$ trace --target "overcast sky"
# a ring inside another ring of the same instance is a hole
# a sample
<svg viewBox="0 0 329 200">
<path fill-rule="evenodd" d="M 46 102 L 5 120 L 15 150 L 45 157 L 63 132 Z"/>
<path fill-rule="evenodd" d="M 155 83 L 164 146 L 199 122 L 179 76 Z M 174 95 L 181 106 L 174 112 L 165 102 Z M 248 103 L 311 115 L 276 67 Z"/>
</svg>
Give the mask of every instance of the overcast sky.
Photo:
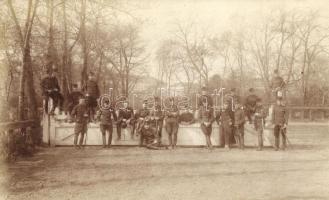
<svg viewBox="0 0 329 200">
<path fill-rule="evenodd" d="M 151 56 L 151 60 L 150 65 L 156 65 L 154 58 L 156 50 L 162 40 L 172 37 L 172 32 L 175 28 L 175 23 L 189 23 L 193 22 L 198 29 L 205 30 L 212 35 L 220 33 L 228 29 L 251 24 L 260 19 L 269 12 L 277 9 L 290 10 L 294 9 L 303 10 L 316 10 L 328 19 L 329 19 L 329 0 L 242 0 L 179 0 L 143 0 L 137 1 L 128 0 L 129 8 L 130 13 L 143 21 L 143 25 L 141 27 L 141 35 L 147 46 L 147 50 Z M 329 20 L 325 20 L 324 24 L 328 21 L 329 24 Z"/>
</svg>

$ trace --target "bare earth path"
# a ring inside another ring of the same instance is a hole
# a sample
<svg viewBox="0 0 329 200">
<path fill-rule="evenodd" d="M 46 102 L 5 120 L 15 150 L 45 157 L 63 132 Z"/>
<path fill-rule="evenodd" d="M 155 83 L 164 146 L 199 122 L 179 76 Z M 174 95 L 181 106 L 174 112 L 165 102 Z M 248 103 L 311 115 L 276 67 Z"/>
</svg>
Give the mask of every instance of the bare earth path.
<svg viewBox="0 0 329 200">
<path fill-rule="evenodd" d="M 90 147 L 79 151 L 70 147 L 52 148 L 42 149 L 35 157 L 21 159 L 10 165 L 1 165 L 1 180 L 2 188 L 0 198 L 5 199 L 30 200 L 63 199 L 150 199 L 170 200 L 177 199 L 257 199 L 261 200 L 268 199 L 278 200 L 291 199 L 329 199 L 329 126 L 307 126 L 303 125 L 290 127 L 289 138 L 294 145 L 286 151 L 275 152 L 270 147 L 259 153 L 253 147 L 242 151 L 235 149 L 228 151 L 221 149 L 216 149 L 211 152 L 205 149 L 197 148 L 179 148 L 175 150 L 152 151 L 136 147 L 130 148 L 117 147 L 109 150 L 103 150 L 98 147 Z"/>
</svg>

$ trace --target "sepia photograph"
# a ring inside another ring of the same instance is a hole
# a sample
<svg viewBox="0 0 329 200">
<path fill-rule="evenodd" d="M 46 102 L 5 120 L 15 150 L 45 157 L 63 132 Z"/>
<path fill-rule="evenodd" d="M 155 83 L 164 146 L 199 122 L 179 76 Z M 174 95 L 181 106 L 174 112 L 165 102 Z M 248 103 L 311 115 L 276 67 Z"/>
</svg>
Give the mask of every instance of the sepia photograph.
<svg viewBox="0 0 329 200">
<path fill-rule="evenodd" d="M 329 1 L 325 0 L 82 0 L 0 0 L 0 200 L 207 200 L 329 200 Z"/>
</svg>

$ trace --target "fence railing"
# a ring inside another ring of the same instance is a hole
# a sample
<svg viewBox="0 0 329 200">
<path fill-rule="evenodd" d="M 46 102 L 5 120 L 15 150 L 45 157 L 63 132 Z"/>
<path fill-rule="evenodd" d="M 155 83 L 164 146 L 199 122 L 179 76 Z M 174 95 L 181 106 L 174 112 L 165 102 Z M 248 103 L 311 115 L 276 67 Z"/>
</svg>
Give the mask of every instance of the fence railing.
<svg viewBox="0 0 329 200">
<path fill-rule="evenodd" d="M 296 106 L 288 106 L 289 114 L 289 119 L 295 121 L 322 121 L 329 120 L 329 107 L 314 107 Z"/>
</svg>

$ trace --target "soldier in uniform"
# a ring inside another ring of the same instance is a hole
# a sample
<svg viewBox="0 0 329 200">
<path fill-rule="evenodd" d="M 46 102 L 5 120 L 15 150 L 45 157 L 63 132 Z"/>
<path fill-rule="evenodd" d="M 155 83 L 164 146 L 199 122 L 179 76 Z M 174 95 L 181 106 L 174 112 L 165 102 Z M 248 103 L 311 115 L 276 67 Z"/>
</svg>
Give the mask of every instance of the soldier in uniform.
<svg viewBox="0 0 329 200">
<path fill-rule="evenodd" d="M 73 116 L 75 120 L 74 135 L 75 133 L 74 140 L 74 144 L 75 148 L 80 148 L 83 144 L 84 137 L 87 132 L 87 125 L 90 120 L 90 113 L 85 101 L 85 100 L 82 96 L 79 101 L 79 104 L 74 107 L 72 111 L 71 116 Z M 80 137 L 79 144 L 77 147 L 78 138 L 80 134 Z"/>
<path fill-rule="evenodd" d="M 79 104 L 79 100 L 82 96 L 83 98 L 83 94 L 80 90 L 79 92 L 78 86 L 77 84 L 73 84 L 72 87 L 72 91 L 68 96 L 67 103 L 68 101 L 67 108 L 68 113 L 71 113 L 74 107 Z"/>
<path fill-rule="evenodd" d="M 131 136 L 133 139 L 133 135 L 135 130 L 135 125 L 134 112 L 132 108 L 130 106 L 129 108 L 128 102 L 125 98 L 123 104 L 123 108 L 120 108 L 119 111 L 117 125 L 117 140 L 121 140 L 121 130 L 122 128 L 126 128 L 129 124 L 131 128 Z"/>
<path fill-rule="evenodd" d="M 160 144 L 161 144 L 162 131 L 164 118 L 164 112 L 162 110 L 161 99 L 159 97 L 155 97 L 154 99 L 155 103 L 154 109 L 151 115 L 154 119 L 156 134 L 157 139 Z"/>
<path fill-rule="evenodd" d="M 215 118 L 214 117 L 214 111 L 212 107 L 208 106 L 208 101 L 204 99 L 202 103 L 203 103 L 203 105 L 199 107 L 199 117 L 201 124 L 200 124 L 202 132 L 203 132 L 206 138 L 206 144 L 208 149 L 212 149 L 211 138 L 212 128 L 212 124 Z"/>
<path fill-rule="evenodd" d="M 262 105 L 261 100 L 259 97 L 256 101 L 255 116 L 254 122 L 255 130 L 257 131 L 258 139 L 258 146 L 257 150 L 260 151 L 262 150 L 263 146 L 263 138 L 264 122 L 266 115 L 265 111 Z"/>
<path fill-rule="evenodd" d="M 274 70 L 274 75 L 271 81 L 270 86 L 270 87 L 272 91 L 273 96 L 272 99 L 275 99 L 279 97 L 283 97 L 284 93 L 283 95 L 283 89 L 285 86 L 286 85 L 283 79 L 280 75 L 278 70 L 276 70 L 278 69 Z"/>
<path fill-rule="evenodd" d="M 137 112 L 135 116 L 135 117 L 137 120 L 137 134 L 141 133 L 140 132 L 140 130 L 143 125 L 145 118 L 150 115 L 150 111 L 147 107 L 147 102 L 148 104 L 147 100 L 144 100 L 142 106 L 143 107 L 139 110 Z"/>
<path fill-rule="evenodd" d="M 94 118 L 95 110 L 97 106 L 97 99 L 99 98 L 100 94 L 100 92 L 97 81 L 93 72 L 90 72 L 88 76 L 88 79 L 86 83 L 83 87 L 83 91 L 84 91 L 86 96 L 87 96 L 88 107 L 90 110 L 92 121 Z"/>
<path fill-rule="evenodd" d="M 41 82 L 42 94 L 45 100 L 45 112 L 48 113 L 48 102 L 50 97 L 53 101 L 53 105 L 51 110 L 49 114 L 53 115 L 56 108 L 59 105 L 60 114 L 62 112 L 63 108 L 64 99 L 61 93 L 60 94 L 60 89 L 56 75 L 56 69 L 52 70 L 48 70 L 47 73 L 46 77 L 43 78 Z"/>
<path fill-rule="evenodd" d="M 170 101 L 170 105 L 166 110 L 165 128 L 167 133 L 168 133 L 169 145 L 169 147 L 173 149 L 176 147 L 177 141 L 177 137 L 179 125 L 178 120 L 179 110 L 177 106 L 174 101 L 174 98 L 172 97 L 168 100 Z"/>
<path fill-rule="evenodd" d="M 232 132 L 233 118 L 230 113 L 229 104 L 226 102 L 224 102 L 223 107 L 218 116 L 216 117 L 219 122 L 220 126 L 220 147 L 224 147 L 228 149 L 230 148 L 230 140 Z"/>
<path fill-rule="evenodd" d="M 252 125 L 252 116 L 253 116 L 255 112 L 256 102 L 258 98 L 256 94 L 255 96 L 254 90 L 255 89 L 251 88 L 249 89 L 249 93 L 245 100 L 244 104 L 245 112 L 245 113 L 247 117 L 250 125 L 251 123 Z"/>
<path fill-rule="evenodd" d="M 157 140 L 157 136 L 155 127 L 153 126 L 151 121 L 152 121 L 150 116 L 148 116 L 144 119 L 144 123 L 142 125 L 140 132 L 140 142 L 139 146 L 142 147 L 145 143 L 146 148 L 155 150 L 166 149 L 168 148 L 161 146 L 161 143 Z"/>
<path fill-rule="evenodd" d="M 282 137 L 282 149 L 285 150 L 286 146 L 286 139 L 287 141 L 286 134 L 286 129 L 288 121 L 288 113 L 285 104 L 281 98 L 278 98 L 275 105 L 274 106 L 272 115 L 273 115 L 272 119 L 273 121 L 272 122 L 274 125 L 275 146 L 275 148 L 276 152 L 277 151 L 279 150 L 280 142 L 280 134 Z"/>
<path fill-rule="evenodd" d="M 108 99 L 104 99 L 104 104 L 98 112 L 98 116 L 97 116 L 100 120 L 100 128 L 102 135 L 103 148 L 106 148 L 106 132 L 107 130 L 109 134 L 108 139 L 108 143 L 107 147 L 110 148 L 112 140 L 113 126 L 113 120 L 115 121 L 117 120 L 117 116 L 114 108 L 110 105 L 110 101 Z"/>
<path fill-rule="evenodd" d="M 207 87 L 203 86 L 201 89 L 201 95 L 198 99 L 198 107 L 199 107 L 203 106 L 203 102 L 205 101 L 209 102 L 207 103 L 209 107 L 213 107 L 213 100 L 212 98 L 208 93 Z"/>
<path fill-rule="evenodd" d="M 243 106 L 239 104 L 241 103 L 237 103 L 235 104 L 234 121 L 234 130 L 235 128 L 234 135 L 235 139 L 240 149 L 244 149 L 244 131 L 245 115 L 244 111 L 242 107 Z"/>
</svg>

